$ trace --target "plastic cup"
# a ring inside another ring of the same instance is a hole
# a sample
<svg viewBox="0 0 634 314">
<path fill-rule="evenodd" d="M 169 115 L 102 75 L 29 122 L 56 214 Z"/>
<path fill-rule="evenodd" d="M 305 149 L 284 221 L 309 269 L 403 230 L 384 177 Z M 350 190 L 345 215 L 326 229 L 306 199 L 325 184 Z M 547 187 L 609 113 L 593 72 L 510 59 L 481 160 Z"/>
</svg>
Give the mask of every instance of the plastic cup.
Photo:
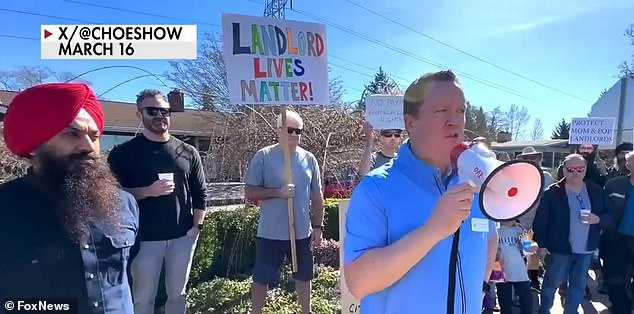
<svg viewBox="0 0 634 314">
<path fill-rule="evenodd" d="M 174 174 L 172 173 L 159 173 L 158 176 L 159 180 L 163 180 L 174 181 Z"/>
<path fill-rule="evenodd" d="M 580 218 L 582 219 L 582 223 L 588 223 L 585 221 L 583 221 L 583 218 L 589 216 L 589 215 L 591 212 L 591 210 L 589 209 L 581 209 L 580 212 Z"/>
</svg>

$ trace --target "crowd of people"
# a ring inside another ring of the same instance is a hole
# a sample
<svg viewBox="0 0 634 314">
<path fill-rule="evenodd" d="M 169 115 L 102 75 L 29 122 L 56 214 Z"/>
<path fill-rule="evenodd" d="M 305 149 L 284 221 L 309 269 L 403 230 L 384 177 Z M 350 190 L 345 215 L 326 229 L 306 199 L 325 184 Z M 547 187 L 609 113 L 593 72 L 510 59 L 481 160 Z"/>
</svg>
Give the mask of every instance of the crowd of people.
<svg viewBox="0 0 634 314">
<path fill-rule="evenodd" d="M 591 297 L 587 288 L 588 269 L 594 269 L 602 279 L 600 292 L 608 292 L 612 314 L 631 313 L 632 263 L 634 259 L 634 198 L 629 197 L 634 185 L 630 172 L 634 164 L 632 143 L 621 143 L 614 152 L 614 167 L 597 158 L 597 146 L 581 145 L 563 160 L 554 176 L 544 170 L 543 194 L 535 207 L 516 219 L 496 223 L 485 216 L 476 200 L 480 192 L 469 182 L 461 183 L 450 152 L 464 141 L 466 99 L 462 85 L 452 70 L 421 75 L 404 91 L 404 129 L 374 130 L 368 122 L 363 125 L 366 147 L 357 167 L 362 179 L 354 189 L 347 212 L 342 265 L 349 291 L 360 300 L 363 314 L 422 313 L 477 313 L 493 309 L 487 298 L 496 298 L 503 314 L 517 304 L 523 314 L 533 312 L 532 290 L 540 294 L 539 313 L 549 313 L 557 289 L 564 298 L 565 313 L 575 313 L 583 298 Z M 137 97 L 137 115 L 144 128 L 140 135 L 114 148 L 106 158 L 101 156 L 99 142 L 106 118 L 91 87 L 77 83 L 47 83 L 28 88 L 14 97 L 5 116 L 3 137 L 10 152 L 31 162 L 27 175 L 0 185 L 0 244 L 8 253 L 0 256 L 0 298 L 76 298 L 79 313 L 153 313 L 161 270 L 165 269 L 166 314 L 186 313 L 186 287 L 200 231 L 204 228 L 206 184 L 201 158 L 196 148 L 169 134 L 171 111 L 166 97 L 158 90 L 143 90 Z M 253 314 L 262 313 L 268 289 L 279 280 L 281 267 L 295 243 L 297 269 L 293 276 L 302 314 L 311 313 L 311 284 L 314 274 L 313 248 L 321 243 L 324 219 L 322 174 L 315 156 L 300 146 L 304 125 L 301 115 L 288 110 L 285 122 L 279 115 L 275 126 L 280 140 L 254 153 L 245 175 L 245 198 L 260 202 L 251 298 Z M 528 146 L 518 156 L 498 152 L 498 160 L 520 159 L 541 166 L 544 154 Z M 287 205 L 293 202 L 295 239 L 290 238 Z M 290 183 L 285 168 L 285 151 L 289 151 Z M 374 152 L 376 135 L 381 149 Z M 452 299 L 446 291 L 456 291 Z"/>
</svg>

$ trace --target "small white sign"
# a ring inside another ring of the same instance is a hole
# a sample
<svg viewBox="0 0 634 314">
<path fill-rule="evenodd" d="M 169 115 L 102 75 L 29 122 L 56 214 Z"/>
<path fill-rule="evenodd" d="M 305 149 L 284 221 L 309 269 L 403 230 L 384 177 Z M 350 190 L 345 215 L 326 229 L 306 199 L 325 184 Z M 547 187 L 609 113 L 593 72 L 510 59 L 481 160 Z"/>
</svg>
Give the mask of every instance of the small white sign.
<svg viewBox="0 0 634 314">
<path fill-rule="evenodd" d="M 614 131 L 616 122 L 616 118 L 590 117 L 592 118 L 572 118 L 569 135 L 569 144 L 590 144 L 602 146 L 607 145 L 612 145 L 614 141 L 615 133 Z"/>
<path fill-rule="evenodd" d="M 378 129 L 404 129 L 403 108 L 403 95 L 368 95 L 365 99 L 365 108 L 366 120 L 369 121 L 373 128 Z"/>
<path fill-rule="evenodd" d="M 48 59 L 180 59 L 197 59 L 197 25 L 41 25 L 41 59 Z"/>
<path fill-rule="evenodd" d="M 360 305 L 360 301 L 355 298 L 350 292 L 347 286 L 345 279 L 343 263 L 344 257 L 344 246 L 346 218 L 346 213 L 349 206 L 349 200 L 340 200 L 338 204 L 339 212 L 340 253 L 340 276 L 341 306 L 341 314 L 361 314 Z"/>
</svg>

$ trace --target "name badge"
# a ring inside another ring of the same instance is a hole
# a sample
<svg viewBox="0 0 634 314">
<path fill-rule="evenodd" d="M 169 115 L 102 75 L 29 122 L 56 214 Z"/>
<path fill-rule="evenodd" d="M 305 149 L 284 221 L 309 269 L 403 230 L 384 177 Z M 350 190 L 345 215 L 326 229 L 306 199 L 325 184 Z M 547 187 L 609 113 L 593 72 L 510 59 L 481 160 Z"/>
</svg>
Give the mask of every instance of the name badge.
<svg viewBox="0 0 634 314">
<path fill-rule="evenodd" d="M 489 222 L 487 219 L 477 218 L 472 218 L 471 221 L 471 225 L 472 231 L 477 232 L 489 232 Z"/>
</svg>

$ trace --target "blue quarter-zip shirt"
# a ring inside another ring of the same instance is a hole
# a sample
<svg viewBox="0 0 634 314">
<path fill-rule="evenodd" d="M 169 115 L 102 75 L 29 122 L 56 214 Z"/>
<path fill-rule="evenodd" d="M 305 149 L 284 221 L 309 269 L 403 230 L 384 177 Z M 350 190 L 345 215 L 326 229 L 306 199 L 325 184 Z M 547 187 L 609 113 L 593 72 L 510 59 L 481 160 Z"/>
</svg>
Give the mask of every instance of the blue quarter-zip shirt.
<svg viewBox="0 0 634 314">
<path fill-rule="evenodd" d="M 352 195 L 347 213 L 344 246 L 344 264 L 349 264 L 369 250 L 393 244 L 427 222 L 441 196 L 448 188 L 457 184 L 459 180 L 457 175 L 442 176 L 439 170 L 425 163 L 414 155 L 407 140 L 401 147 L 397 157 L 391 162 L 370 172 L 357 187 Z M 362 314 L 441 314 L 446 312 L 449 264 L 453 236 L 449 236 L 437 243 L 427 255 L 423 258 L 399 280 L 385 290 L 366 296 L 361 302 Z M 496 225 L 482 214 L 477 201 L 476 193 L 470 216 L 461 226 L 458 268 L 456 280 L 455 313 L 480 314 L 482 304 L 482 284 L 484 280 L 487 256 L 488 237 L 490 232 L 496 232 Z M 485 219 L 488 225 L 488 231 L 472 227 L 472 219 Z"/>
</svg>

